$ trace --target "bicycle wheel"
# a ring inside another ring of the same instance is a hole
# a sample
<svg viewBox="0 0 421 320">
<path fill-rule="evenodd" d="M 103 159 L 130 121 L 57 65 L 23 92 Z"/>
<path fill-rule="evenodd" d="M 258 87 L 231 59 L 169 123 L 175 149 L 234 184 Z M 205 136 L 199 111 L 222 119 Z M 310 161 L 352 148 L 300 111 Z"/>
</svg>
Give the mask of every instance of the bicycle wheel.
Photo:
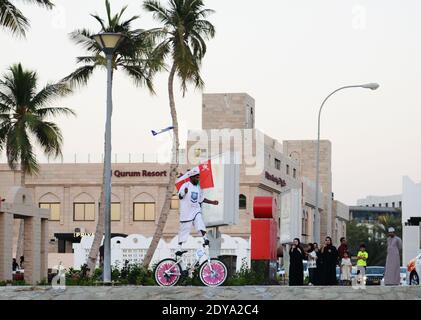
<svg viewBox="0 0 421 320">
<path fill-rule="evenodd" d="M 200 267 L 199 274 L 201 280 L 204 285 L 211 287 L 216 287 L 222 285 L 225 281 L 228 275 L 227 268 L 223 262 L 217 259 L 210 259 L 210 262 L 206 261 L 202 263 Z"/>
<path fill-rule="evenodd" d="M 158 263 L 155 269 L 154 274 L 156 283 L 160 286 L 173 286 L 177 283 L 181 276 L 181 268 L 177 261 L 173 259 L 164 259 Z"/>
</svg>

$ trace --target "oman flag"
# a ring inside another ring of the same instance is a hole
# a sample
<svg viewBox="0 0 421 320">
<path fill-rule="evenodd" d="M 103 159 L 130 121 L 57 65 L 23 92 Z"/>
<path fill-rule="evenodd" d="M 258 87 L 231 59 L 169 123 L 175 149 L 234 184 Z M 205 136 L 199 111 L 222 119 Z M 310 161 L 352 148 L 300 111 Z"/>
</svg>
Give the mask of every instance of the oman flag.
<svg viewBox="0 0 421 320">
<path fill-rule="evenodd" d="M 206 189 L 213 188 L 214 186 L 213 176 L 212 171 L 211 160 L 206 161 L 208 162 L 203 163 L 197 167 L 199 169 L 200 175 L 200 185 L 201 189 Z M 183 184 L 189 181 L 190 177 L 191 171 L 189 171 L 177 179 L 176 183 L 176 187 L 178 191 L 179 190 Z"/>
</svg>

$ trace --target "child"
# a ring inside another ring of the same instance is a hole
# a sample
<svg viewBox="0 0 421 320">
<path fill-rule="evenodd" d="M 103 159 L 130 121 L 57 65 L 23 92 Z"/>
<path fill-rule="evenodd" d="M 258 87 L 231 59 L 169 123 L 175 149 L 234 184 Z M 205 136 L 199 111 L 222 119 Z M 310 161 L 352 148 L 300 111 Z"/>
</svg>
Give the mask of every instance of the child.
<svg viewBox="0 0 421 320">
<path fill-rule="evenodd" d="M 341 275 L 340 279 L 343 285 L 349 285 L 351 284 L 352 264 L 350 259 L 349 254 L 346 250 L 343 254 L 343 258 L 341 260 Z"/>
<path fill-rule="evenodd" d="M 357 255 L 357 273 L 358 283 L 361 284 L 362 284 L 364 279 L 366 266 L 367 266 L 368 253 L 366 252 L 366 248 L 365 244 L 361 244 L 360 246 L 360 250 Z"/>
</svg>

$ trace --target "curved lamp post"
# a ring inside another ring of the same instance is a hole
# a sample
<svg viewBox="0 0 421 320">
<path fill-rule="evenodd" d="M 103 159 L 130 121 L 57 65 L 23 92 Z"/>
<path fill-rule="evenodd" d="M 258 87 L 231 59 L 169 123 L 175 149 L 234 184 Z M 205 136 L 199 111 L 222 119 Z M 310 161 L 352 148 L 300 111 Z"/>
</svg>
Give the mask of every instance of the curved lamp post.
<svg viewBox="0 0 421 320">
<path fill-rule="evenodd" d="M 337 89 L 327 96 L 323 102 L 319 110 L 318 119 L 318 134 L 317 143 L 316 166 L 316 193 L 315 197 L 316 201 L 316 224 L 314 234 L 315 235 L 314 240 L 318 242 L 320 241 L 320 224 L 319 201 L 319 176 L 320 154 L 320 135 L 321 113 L 323 108 L 328 99 L 333 95 L 339 91 L 346 89 L 353 88 L 361 88 L 375 90 L 379 89 L 379 84 L 375 83 L 368 83 L 366 84 L 345 86 Z"/>
<path fill-rule="evenodd" d="M 105 217 L 104 230 L 105 232 L 104 245 L 103 282 L 111 283 L 111 128 L 112 106 L 112 67 L 113 57 L 116 50 L 121 43 L 125 35 L 118 33 L 100 33 L 92 37 L 98 44 L 106 56 L 107 62 L 107 107 L 105 133 L 104 168 L 105 172 L 104 185 L 104 199 Z"/>
</svg>

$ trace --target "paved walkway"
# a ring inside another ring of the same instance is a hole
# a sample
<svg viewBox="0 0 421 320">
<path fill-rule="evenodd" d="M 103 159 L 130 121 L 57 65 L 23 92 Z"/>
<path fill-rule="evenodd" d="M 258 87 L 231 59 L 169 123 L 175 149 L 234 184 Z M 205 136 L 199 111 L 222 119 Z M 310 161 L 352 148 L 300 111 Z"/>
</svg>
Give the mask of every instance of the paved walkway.
<svg viewBox="0 0 421 320">
<path fill-rule="evenodd" d="M 305 300 L 309 299 L 320 300 L 421 300 L 421 286 L 401 287 L 367 287 L 363 289 L 357 289 L 350 287 L 297 287 L 275 286 L 222 287 L 218 288 L 194 287 L 174 287 L 170 288 L 134 286 L 118 287 L 74 287 L 68 286 L 65 290 L 54 289 L 50 287 L 0 287 L 0 300 L 175 300 L 293 300 Z"/>
</svg>

